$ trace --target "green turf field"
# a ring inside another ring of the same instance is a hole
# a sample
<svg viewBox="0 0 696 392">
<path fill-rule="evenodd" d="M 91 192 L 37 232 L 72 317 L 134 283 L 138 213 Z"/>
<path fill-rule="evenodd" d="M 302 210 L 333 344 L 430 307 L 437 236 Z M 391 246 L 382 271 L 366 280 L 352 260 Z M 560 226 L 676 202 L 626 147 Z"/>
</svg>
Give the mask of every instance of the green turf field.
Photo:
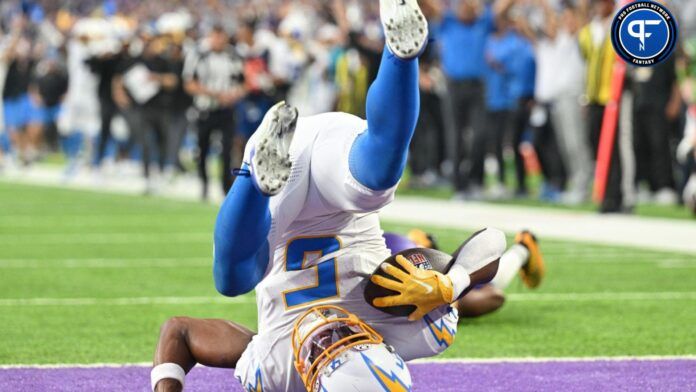
<svg viewBox="0 0 696 392">
<path fill-rule="evenodd" d="M 253 327 L 257 317 L 252 295 L 228 300 L 216 294 L 212 281 L 211 256 L 212 230 L 216 213 L 216 206 L 151 198 L 111 195 L 41 187 L 0 184 L 0 364 L 127 362 L 149 361 L 155 346 L 159 325 L 168 317 L 176 315 L 228 318 Z M 542 244 L 548 262 L 548 278 L 537 292 L 524 289 L 516 280 L 508 291 L 511 295 L 503 309 L 490 316 L 462 323 L 454 346 L 444 354 L 449 357 L 591 356 L 696 354 L 696 260 L 690 255 L 546 240 Z M 426 227 L 437 235 L 446 251 L 454 249 L 469 233 Z M 385 230 L 404 231 L 411 227 L 385 223 Z"/>
</svg>

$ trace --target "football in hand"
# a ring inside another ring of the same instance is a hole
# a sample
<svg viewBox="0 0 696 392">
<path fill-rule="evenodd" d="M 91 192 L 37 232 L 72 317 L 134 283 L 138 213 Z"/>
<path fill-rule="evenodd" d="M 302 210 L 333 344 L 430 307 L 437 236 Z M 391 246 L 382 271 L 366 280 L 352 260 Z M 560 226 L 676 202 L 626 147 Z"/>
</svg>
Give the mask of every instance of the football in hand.
<svg viewBox="0 0 696 392">
<path fill-rule="evenodd" d="M 387 263 L 402 270 L 404 269 L 396 262 L 396 255 L 402 255 L 417 268 L 428 270 L 434 270 L 445 274 L 449 269 L 454 258 L 446 253 L 436 250 L 425 248 L 415 248 L 402 251 L 390 257 L 382 262 L 375 270 L 372 275 L 379 275 L 389 279 L 395 279 L 387 274 L 380 268 L 383 263 Z M 364 294 L 365 299 L 369 304 L 377 309 L 392 315 L 406 317 L 415 310 L 415 306 L 409 305 L 405 306 L 377 307 L 373 305 L 373 300 L 376 298 L 399 294 L 396 292 L 382 287 L 374 283 L 368 279 Z"/>
</svg>

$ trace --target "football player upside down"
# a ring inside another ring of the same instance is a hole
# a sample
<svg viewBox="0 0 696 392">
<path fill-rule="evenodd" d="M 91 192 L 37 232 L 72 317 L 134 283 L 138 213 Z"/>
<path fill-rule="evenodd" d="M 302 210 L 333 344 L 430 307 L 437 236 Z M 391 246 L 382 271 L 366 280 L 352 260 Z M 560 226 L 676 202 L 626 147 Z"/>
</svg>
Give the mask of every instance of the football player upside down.
<svg viewBox="0 0 696 392">
<path fill-rule="evenodd" d="M 217 290 L 225 296 L 238 296 L 256 290 L 258 313 L 258 333 L 227 320 L 171 318 L 162 327 L 151 374 L 153 391 L 182 391 L 186 374 L 197 363 L 208 366 L 230 368 L 247 391 L 395 391 L 412 389 L 406 361 L 437 355 L 449 347 L 455 338 L 458 314 L 450 305 L 473 287 L 492 279 L 507 244 L 501 231 L 487 228 L 467 241 L 445 270 L 414 268 L 401 254 L 390 258 L 376 212 L 391 201 L 403 171 L 419 111 L 418 56 L 427 44 L 428 26 L 416 0 L 380 0 L 380 13 L 387 43 L 376 79 L 367 96 L 366 120 L 344 113 L 329 113 L 299 118 L 296 109 L 281 102 L 272 108 L 246 146 L 244 161 L 233 187 L 220 208 L 214 234 L 214 279 Z M 366 302 L 364 293 L 369 283 L 395 293 Z M 387 312 L 390 308 L 406 306 L 413 309 L 406 318 Z"/>
</svg>

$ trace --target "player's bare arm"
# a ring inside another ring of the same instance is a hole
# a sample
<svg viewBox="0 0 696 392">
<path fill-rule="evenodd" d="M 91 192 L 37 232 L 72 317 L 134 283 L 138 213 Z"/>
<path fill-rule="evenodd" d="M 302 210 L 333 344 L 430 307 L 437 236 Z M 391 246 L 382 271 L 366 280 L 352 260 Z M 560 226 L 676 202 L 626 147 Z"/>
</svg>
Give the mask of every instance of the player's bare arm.
<svg viewBox="0 0 696 392">
<path fill-rule="evenodd" d="M 185 317 L 175 317 L 170 319 L 162 325 L 158 342 L 153 362 L 154 366 L 151 377 L 151 384 L 154 391 L 159 392 L 176 392 L 183 391 L 185 375 L 197 364 L 214 367 L 225 368 L 234 368 L 255 333 L 240 325 L 226 320 L 216 319 L 200 319 Z"/>
</svg>

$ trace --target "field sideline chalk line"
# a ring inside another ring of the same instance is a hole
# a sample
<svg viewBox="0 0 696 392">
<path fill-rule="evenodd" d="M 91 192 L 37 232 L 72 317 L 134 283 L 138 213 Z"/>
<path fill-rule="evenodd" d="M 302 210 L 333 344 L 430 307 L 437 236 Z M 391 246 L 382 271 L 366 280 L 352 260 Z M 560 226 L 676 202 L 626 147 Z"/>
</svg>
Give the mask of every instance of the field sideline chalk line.
<svg viewBox="0 0 696 392">
<path fill-rule="evenodd" d="M 408 362 L 414 364 L 444 364 L 448 363 L 469 364 L 523 363 L 569 362 L 591 362 L 608 361 L 612 362 L 625 361 L 656 361 L 687 360 L 692 361 L 696 360 L 696 355 L 646 355 L 644 356 L 609 356 L 587 357 L 508 357 L 486 358 L 439 358 L 419 359 Z M 109 368 L 132 367 L 152 367 L 152 362 L 138 362 L 134 363 L 119 363 L 59 364 L 22 364 L 0 365 L 0 370 L 4 370 L 24 368 L 47 369 L 78 368 Z"/>
<path fill-rule="evenodd" d="M 104 298 L 85 297 L 81 298 L 10 298 L 0 299 L 0 307 L 25 306 L 89 306 L 98 305 L 102 306 L 157 305 L 206 304 L 254 304 L 256 301 L 254 296 L 244 296 L 231 298 L 223 297 L 193 297 L 138 297 Z M 506 295 L 507 300 L 521 302 L 551 302 L 555 301 L 564 302 L 597 301 L 609 300 L 616 301 L 685 300 L 696 300 L 696 292 L 690 291 L 682 292 L 610 292 L 588 293 L 541 293 L 537 294 L 513 293 Z"/>
</svg>

